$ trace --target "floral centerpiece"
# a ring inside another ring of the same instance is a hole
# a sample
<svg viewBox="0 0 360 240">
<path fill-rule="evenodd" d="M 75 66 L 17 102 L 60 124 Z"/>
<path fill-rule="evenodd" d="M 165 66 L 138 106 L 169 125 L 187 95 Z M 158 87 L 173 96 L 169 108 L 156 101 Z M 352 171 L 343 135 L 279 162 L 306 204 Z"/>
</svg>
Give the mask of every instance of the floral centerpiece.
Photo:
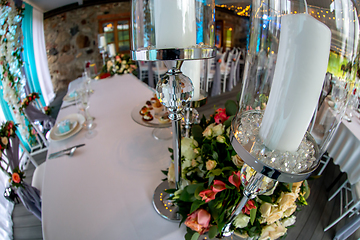
<svg viewBox="0 0 360 240">
<path fill-rule="evenodd" d="M 4 123 L 3 123 L 0 128 L 0 140 L 1 138 L 0 145 L 0 161 L 5 161 L 2 159 L 2 155 L 4 151 L 4 150 L 9 148 L 10 139 L 11 137 L 15 137 L 15 133 L 17 125 L 12 121 L 8 121 Z M 20 169 L 16 167 L 11 174 L 5 170 L 2 165 L 0 165 L 1 169 L 7 174 L 8 174 L 10 178 L 9 181 L 11 185 L 15 187 L 19 187 L 22 186 L 22 182 L 25 177 L 24 172 L 20 171 Z"/>
<path fill-rule="evenodd" d="M 120 54 L 116 56 L 114 61 L 110 60 L 109 59 L 104 67 L 103 65 L 103 70 L 102 72 L 110 74 L 112 76 L 116 74 L 119 75 L 131 73 L 136 76 L 137 76 L 137 66 L 135 62 L 131 60 L 130 56 L 126 54 Z"/>
<path fill-rule="evenodd" d="M 184 238 L 193 240 L 206 233 L 211 238 L 216 237 L 228 221 L 235 206 L 243 197 L 242 174 L 251 174 L 240 170 L 244 164 L 231 145 L 229 137 L 231 119 L 230 115 L 235 115 L 237 111 L 237 104 L 232 101 L 228 101 L 225 109 L 217 109 L 208 121 L 204 116 L 199 125 L 195 125 L 192 130 L 192 136 L 188 138 L 183 138 L 181 142 L 182 168 L 182 178 L 181 185 L 178 190 L 170 189 L 166 192 L 173 193 L 172 199 L 179 208 L 179 212 L 182 217 L 182 221 L 187 227 L 187 233 Z M 306 181 L 295 183 L 279 183 L 269 192 L 249 201 L 234 221 L 232 227 L 236 234 L 242 237 L 253 237 L 261 239 L 276 239 L 286 234 L 287 228 L 294 224 L 296 219 L 294 212 L 301 206 L 307 204 L 305 199 L 308 195 L 309 189 Z M 174 181 L 174 171 L 172 163 L 167 173 L 169 181 Z M 249 166 L 248 171 L 254 171 Z"/>
</svg>

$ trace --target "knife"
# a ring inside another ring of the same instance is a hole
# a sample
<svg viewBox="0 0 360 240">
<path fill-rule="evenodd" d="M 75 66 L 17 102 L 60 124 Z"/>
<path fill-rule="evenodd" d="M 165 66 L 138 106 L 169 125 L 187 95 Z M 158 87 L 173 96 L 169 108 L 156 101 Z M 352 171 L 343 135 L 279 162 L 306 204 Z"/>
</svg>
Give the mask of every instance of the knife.
<svg viewBox="0 0 360 240">
<path fill-rule="evenodd" d="M 76 145 L 62 150 L 51 154 L 49 155 L 48 159 L 50 159 L 54 158 L 63 153 L 75 147 L 79 148 L 80 147 L 85 146 L 85 144 L 78 144 L 80 145 Z"/>
</svg>

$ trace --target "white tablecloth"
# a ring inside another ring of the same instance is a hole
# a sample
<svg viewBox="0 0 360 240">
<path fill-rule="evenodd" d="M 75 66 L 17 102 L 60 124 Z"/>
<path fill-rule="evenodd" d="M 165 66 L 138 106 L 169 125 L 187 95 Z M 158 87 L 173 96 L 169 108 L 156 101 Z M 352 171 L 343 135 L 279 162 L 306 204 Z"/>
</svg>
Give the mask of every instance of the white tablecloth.
<svg viewBox="0 0 360 240">
<path fill-rule="evenodd" d="M 58 142 L 50 142 L 48 154 L 76 144 L 85 143 L 84 147 L 77 149 L 73 157 L 66 156 L 54 159 L 47 160 L 42 197 L 42 222 L 44 239 L 51 240 L 134 239 L 184 239 L 185 231 L 184 226 L 179 229 L 178 224 L 165 220 L 156 213 L 152 205 L 152 195 L 164 176 L 160 171 L 169 167 L 170 157 L 167 147 L 171 147 L 171 141 L 159 141 L 154 139 L 151 133 L 153 129 L 140 126 L 131 119 L 131 112 L 133 107 L 151 98 L 153 93 L 132 75 L 124 75 L 98 81 L 92 84 L 94 92 L 90 100 L 90 114 L 95 117 L 97 136 L 92 139 L 85 138 L 85 128 L 69 139 Z M 78 112 L 75 106 L 60 110 L 58 120 L 69 114 Z"/>
<path fill-rule="evenodd" d="M 360 121 L 357 114 L 352 118 L 352 122 L 349 122 L 343 119 L 338 128 L 334 136 L 329 145 L 328 150 L 329 156 L 333 158 L 334 163 L 340 166 L 340 170 L 347 173 L 348 179 L 351 184 L 354 184 L 360 181 Z"/>
</svg>

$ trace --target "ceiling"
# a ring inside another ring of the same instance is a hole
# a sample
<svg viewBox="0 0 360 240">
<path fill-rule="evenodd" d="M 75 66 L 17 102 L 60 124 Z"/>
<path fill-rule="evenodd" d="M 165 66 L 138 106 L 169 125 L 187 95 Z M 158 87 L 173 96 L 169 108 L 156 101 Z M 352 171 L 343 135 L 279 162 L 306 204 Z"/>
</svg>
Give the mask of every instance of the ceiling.
<svg viewBox="0 0 360 240">
<path fill-rule="evenodd" d="M 46 12 L 62 7 L 67 6 L 65 5 L 76 4 L 81 5 L 88 2 L 95 2 L 92 0 L 23 0 L 26 2 L 37 8 L 41 11 Z M 245 7 L 251 3 L 251 0 L 215 0 L 216 5 L 233 5 Z M 330 4 L 333 0 L 307 0 L 308 5 L 323 7 L 329 6 Z M 358 9 L 360 0 L 352 0 L 356 3 L 355 4 Z M 96 1 L 100 3 L 102 1 Z"/>
</svg>

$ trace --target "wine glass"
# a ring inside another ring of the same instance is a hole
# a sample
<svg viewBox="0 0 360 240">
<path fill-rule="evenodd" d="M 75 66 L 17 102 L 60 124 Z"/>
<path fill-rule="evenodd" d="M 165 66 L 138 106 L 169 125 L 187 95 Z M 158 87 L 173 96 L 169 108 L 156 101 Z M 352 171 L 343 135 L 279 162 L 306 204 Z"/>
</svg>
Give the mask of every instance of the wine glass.
<svg viewBox="0 0 360 240">
<path fill-rule="evenodd" d="M 90 93 L 91 92 L 84 90 L 79 93 L 81 97 L 81 103 L 85 111 L 85 120 L 86 118 L 85 125 L 87 130 L 88 130 L 85 136 L 87 138 L 93 138 L 98 133 L 93 129 L 96 127 L 96 123 L 94 123 L 94 119 L 89 113 L 89 109 L 90 105 L 89 103 Z"/>
</svg>

